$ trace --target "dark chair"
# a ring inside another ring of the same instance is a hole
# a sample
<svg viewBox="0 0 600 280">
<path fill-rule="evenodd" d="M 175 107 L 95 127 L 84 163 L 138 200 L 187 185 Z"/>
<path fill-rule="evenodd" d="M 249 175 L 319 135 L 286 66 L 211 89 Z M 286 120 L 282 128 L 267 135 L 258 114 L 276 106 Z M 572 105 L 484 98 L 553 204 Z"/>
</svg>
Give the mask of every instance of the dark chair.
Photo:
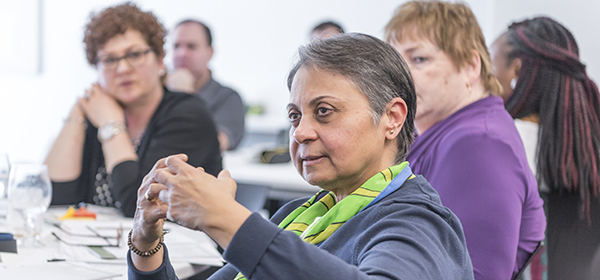
<svg viewBox="0 0 600 280">
<path fill-rule="evenodd" d="M 522 276 L 527 267 L 528 267 L 536 255 L 537 256 L 542 250 L 540 249 L 544 246 L 544 242 L 542 241 L 540 241 L 536 247 L 535 249 L 527 260 L 525 264 L 521 268 L 518 272 L 511 280 L 517 280 L 521 279 Z"/>
</svg>

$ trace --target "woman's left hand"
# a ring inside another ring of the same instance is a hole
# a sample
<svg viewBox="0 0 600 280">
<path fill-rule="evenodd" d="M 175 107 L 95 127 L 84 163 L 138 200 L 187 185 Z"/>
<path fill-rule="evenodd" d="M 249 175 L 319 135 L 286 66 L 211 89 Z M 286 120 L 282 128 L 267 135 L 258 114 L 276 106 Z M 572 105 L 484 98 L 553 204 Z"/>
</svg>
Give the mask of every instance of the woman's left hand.
<svg viewBox="0 0 600 280">
<path fill-rule="evenodd" d="M 154 171 L 154 178 L 163 188 L 159 193 L 160 200 L 168 204 L 167 218 L 189 228 L 204 231 L 225 249 L 234 235 L 251 213 L 248 209 L 235 201 L 235 194 L 237 186 L 227 170 L 221 171 L 217 178 L 207 173 L 201 168 L 195 168 L 184 161 L 178 156 L 169 156 L 165 162 L 166 168 Z"/>
<path fill-rule="evenodd" d="M 107 124 L 112 121 L 124 122 L 124 114 L 123 109 L 112 96 L 104 92 L 102 88 L 98 84 L 94 84 L 90 89 L 86 90 L 86 94 L 84 97 L 79 99 L 79 103 L 85 114 L 90 121 L 95 127 L 99 128 Z"/>
</svg>

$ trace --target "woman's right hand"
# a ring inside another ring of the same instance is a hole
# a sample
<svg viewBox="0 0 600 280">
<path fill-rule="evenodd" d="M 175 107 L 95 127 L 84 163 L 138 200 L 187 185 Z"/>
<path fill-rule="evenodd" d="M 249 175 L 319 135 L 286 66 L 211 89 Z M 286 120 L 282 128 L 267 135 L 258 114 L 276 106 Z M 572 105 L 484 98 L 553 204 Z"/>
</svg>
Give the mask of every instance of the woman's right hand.
<svg viewBox="0 0 600 280">
<path fill-rule="evenodd" d="M 107 124 L 112 121 L 124 122 L 124 114 L 123 109 L 114 98 L 105 92 L 98 84 L 94 84 L 90 89 L 86 90 L 86 93 L 84 97 L 80 98 L 78 103 L 86 116 L 95 127 L 99 128 Z"/>
<path fill-rule="evenodd" d="M 154 175 L 157 170 L 166 168 L 165 158 L 159 160 L 145 177 L 142 184 L 138 190 L 137 207 L 134 217 L 131 240 L 134 247 L 143 252 L 147 252 L 157 247 L 163 232 L 164 223 L 167 217 L 168 204 L 158 199 L 158 192 L 165 187 L 155 181 Z M 131 258 L 134 265 L 139 271 L 152 271 L 158 268 L 162 264 L 164 255 L 162 247 L 157 253 L 149 257 L 142 257 L 132 253 Z M 188 160 L 185 156 L 182 160 Z"/>
<path fill-rule="evenodd" d="M 152 189 L 158 190 L 163 188 L 154 178 L 154 173 L 158 170 L 166 167 L 165 158 L 159 160 L 145 177 L 138 191 L 137 206 L 136 212 L 134 218 L 132 238 L 135 247 L 142 251 L 147 251 L 155 247 L 162 234 L 164 223 L 167 217 L 168 204 L 160 200 L 157 193 L 153 193 Z"/>
</svg>

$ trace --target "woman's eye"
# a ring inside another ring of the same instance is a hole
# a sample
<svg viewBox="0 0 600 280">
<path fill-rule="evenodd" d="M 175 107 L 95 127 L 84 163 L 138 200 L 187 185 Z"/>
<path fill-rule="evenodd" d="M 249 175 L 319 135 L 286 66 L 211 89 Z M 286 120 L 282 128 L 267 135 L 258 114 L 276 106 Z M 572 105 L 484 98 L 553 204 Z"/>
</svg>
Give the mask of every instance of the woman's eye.
<svg viewBox="0 0 600 280">
<path fill-rule="evenodd" d="M 117 62 L 118 60 L 118 58 L 112 57 L 107 57 L 102 60 L 103 63 L 108 64 L 112 64 Z"/>
<path fill-rule="evenodd" d="M 300 114 L 296 112 L 290 112 L 288 115 L 289 121 L 292 122 L 293 122 L 297 120 L 300 118 Z"/>
<path fill-rule="evenodd" d="M 417 56 L 412 58 L 413 62 L 413 63 L 418 64 L 423 63 L 427 61 L 427 58 L 419 56 Z"/>
<path fill-rule="evenodd" d="M 329 108 L 324 107 L 321 107 L 317 108 L 317 115 L 321 116 L 326 115 L 329 113 L 330 113 L 331 109 Z"/>
<path fill-rule="evenodd" d="M 125 56 L 132 59 L 136 59 L 140 57 L 142 54 L 142 52 L 133 52 L 129 53 Z"/>
</svg>

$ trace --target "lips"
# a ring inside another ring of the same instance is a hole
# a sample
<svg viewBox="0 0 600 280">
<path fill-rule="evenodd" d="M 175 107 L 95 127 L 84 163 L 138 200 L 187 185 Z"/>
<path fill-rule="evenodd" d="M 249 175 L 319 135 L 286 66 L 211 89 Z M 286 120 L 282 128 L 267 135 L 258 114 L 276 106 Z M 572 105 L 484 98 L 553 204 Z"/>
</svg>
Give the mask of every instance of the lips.
<svg viewBox="0 0 600 280">
<path fill-rule="evenodd" d="M 174 64 L 174 68 L 177 69 L 182 68 L 186 68 L 187 70 L 188 66 L 188 65 L 186 61 L 182 60 L 175 60 L 173 64 Z"/>
<path fill-rule="evenodd" d="M 301 156 L 300 158 L 303 164 L 306 165 L 315 164 L 327 157 L 323 155 L 309 155 L 307 156 Z"/>
<path fill-rule="evenodd" d="M 124 81 L 120 83 L 119 84 L 120 87 L 126 87 L 130 86 L 134 84 L 134 82 L 130 80 L 126 81 Z"/>
</svg>

